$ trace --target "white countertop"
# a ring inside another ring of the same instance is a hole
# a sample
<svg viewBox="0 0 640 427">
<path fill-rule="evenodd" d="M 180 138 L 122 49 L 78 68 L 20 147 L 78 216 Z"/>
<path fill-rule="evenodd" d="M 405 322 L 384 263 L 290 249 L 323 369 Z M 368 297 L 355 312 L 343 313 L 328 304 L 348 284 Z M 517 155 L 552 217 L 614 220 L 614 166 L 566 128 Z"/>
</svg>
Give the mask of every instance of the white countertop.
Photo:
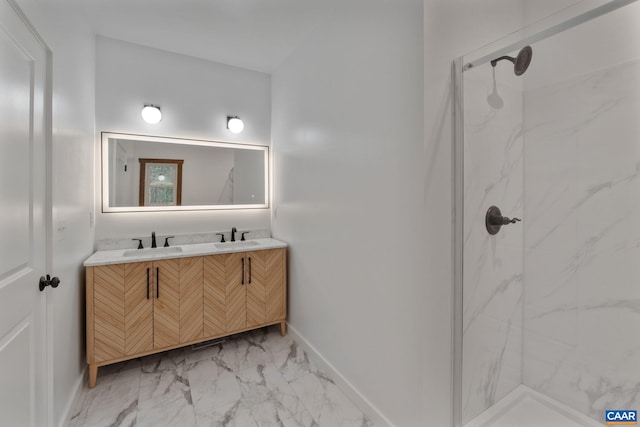
<svg viewBox="0 0 640 427">
<path fill-rule="evenodd" d="M 146 248 L 141 250 L 133 249 L 122 249 L 97 251 L 84 262 L 84 267 L 102 265 L 126 263 L 173 258 L 189 257 L 220 254 L 237 252 L 253 251 L 288 247 L 286 243 L 271 238 L 221 243 L 203 243 L 172 246 L 168 248 Z"/>
</svg>

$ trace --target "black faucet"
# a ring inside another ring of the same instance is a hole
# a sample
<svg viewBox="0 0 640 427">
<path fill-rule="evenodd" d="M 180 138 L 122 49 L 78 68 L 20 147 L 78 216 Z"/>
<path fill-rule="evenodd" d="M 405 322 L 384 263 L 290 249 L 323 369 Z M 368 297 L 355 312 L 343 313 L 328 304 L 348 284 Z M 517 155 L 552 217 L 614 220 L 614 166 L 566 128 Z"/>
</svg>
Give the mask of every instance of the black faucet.
<svg viewBox="0 0 640 427">
<path fill-rule="evenodd" d="M 231 237 L 230 241 L 233 242 L 235 242 L 235 234 L 237 231 L 236 227 L 233 227 L 231 231 Z"/>
<path fill-rule="evenodd" d="M 152 232 L 152 239 L 151 246 L 152 248 L 156 248 L 157 247 L 156 242 L 156 237 L 155 232 L 156 231 Z"/>
</svg>

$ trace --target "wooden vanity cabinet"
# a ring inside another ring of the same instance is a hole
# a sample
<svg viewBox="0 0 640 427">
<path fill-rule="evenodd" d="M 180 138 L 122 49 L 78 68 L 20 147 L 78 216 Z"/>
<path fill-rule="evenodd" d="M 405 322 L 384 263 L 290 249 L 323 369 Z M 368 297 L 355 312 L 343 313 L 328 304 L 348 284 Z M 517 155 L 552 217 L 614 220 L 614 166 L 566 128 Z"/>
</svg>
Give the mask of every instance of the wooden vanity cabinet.
<svg viewBox="0 0 640 427">
<path fill-rule="evenodd" d="M 95 387 L 98 367 L 117 362 L 260 327 L 279 323 L 282 335 L 286 334 L 286 248 L 257 251 L 117 264 L 86 267 L 87 360 L 89 365 L 89 387 Z"/>
<path fill-rule="evenodd" d="M 211 258 L 224 257 L 224 263 L 221 258 L 217 263 L 225 268 L 225 278 L 226 332 L 231 333 L 265 325 L 280 322 L 282 336 L 286 333 L 286 275 L 286 249 L 273 249 L 269 250 L 235 253 L 211 256 Z M 207 307 L 205 307 L 205 320 L 207 316 Z"/>
<path fill-rule="evenodd" d="M 147 351 L 153 350 L 153 301 L 147 296 L 147 290 L 151 292 L 150 278 L 152 263 L 144 262 L 140 263 L 109 265 L 87 268 L 87 280 L 92 285 L 87 287 L 87 318 L 92 320 L 87 325 L 88 362 L 99 363 Z"/>
<path fill-rule="evenodd" d="M 119 361 L 192 342 L 203 338 L 203 318 L 202 257 L 195 257 L 88 267 L 87 270 L 87 359 L 90 366 L 90 387 L 94 386 L 98 366 Z"/>
<path fill-rule="evenodd" d="M 258 251 L 248 252 L 246 265 L 248 278 L 246 287 L 247 293 L 247 327 L 252 327 L 286 318 L 286 283 L 285 279 L 286 269 L 286 253 L 283 248 L 270 251 Z M 283 336 L 286 332 L 286 323 L 282 321 L 281 326 Z"/>
<path fill-rule="evenodd" d="M 286 248 L 205 256 L 204 264 L 204 322 L 205 336 L 228 334 L 276 323 L 280 323 L 282 335 L 286 334 Z"/>
<path fill-rule="evenodd" d="M 157 260 L 153 263 L 155 283 L 154 306 L 154 349 L 162 349 L 174 346 L 181 343 L 188 343 L 203 337 L 203 290 L 202 286 L 203 268 L 203 262 L 202 257 Z"/>
<path fill-rule="evenodd" d="M 226 263 L 227 255 L 211 255 L 203 257 L 203 267 L 204 272 L 203 283 L 204 307 L 203 319 L 204 325 L 204 334 L 208 337 L 222 336 L 226 334 L 227 330 L 226 313 L 227 302 L 226 295 Z"/>
</svg>

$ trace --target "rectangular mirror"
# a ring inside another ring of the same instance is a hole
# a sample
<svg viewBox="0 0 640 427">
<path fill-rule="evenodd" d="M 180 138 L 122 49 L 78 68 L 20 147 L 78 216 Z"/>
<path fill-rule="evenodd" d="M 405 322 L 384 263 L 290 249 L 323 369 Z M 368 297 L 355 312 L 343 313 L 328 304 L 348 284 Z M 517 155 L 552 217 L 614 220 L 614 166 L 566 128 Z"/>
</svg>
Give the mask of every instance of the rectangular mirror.
<svg viewBox="0 0 640 427">
<path fill-rule="evenodd" d="M 164 211 L 188 210 L 268 208 L 268 147 L 264 146 L 125 134 L 102 132 L 102 212 Z"/>
</svg>

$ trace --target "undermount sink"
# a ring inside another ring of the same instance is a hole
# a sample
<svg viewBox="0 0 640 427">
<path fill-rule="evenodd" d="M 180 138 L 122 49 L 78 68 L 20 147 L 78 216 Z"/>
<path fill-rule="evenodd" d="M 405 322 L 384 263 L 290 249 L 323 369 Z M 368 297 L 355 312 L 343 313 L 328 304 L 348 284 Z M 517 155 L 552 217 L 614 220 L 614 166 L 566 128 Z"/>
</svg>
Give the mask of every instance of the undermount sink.
<svg viewBox="0 0 640 427">
<path fill-rule="evenodd" d="M 128 250 L 123 253 L 123 256 L 128 257 L 146 255 L 155 254 L 162 255 L 167 254 L 178 253 L 182 252 L 182 247 L 175 246 L 173 247 L 166 247 L 152 248 L 136 249 Z"/>
<path fill-rule="evenodd" d="M 219 243 L 215 244 L 215 247 L 222 249 L 237 248 L 242 248 L 256 246 L 258 245 L 258 242 L 252 241 L 238 241 L 234 242 L 229 242 Z"/>
</svg>

